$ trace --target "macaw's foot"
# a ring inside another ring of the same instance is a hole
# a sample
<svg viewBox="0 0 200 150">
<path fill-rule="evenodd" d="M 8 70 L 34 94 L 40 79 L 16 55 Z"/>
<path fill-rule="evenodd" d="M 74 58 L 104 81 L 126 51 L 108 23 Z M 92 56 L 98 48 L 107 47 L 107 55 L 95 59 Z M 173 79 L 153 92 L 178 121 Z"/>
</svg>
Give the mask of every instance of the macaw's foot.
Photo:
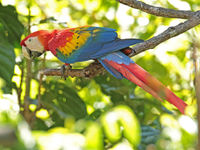
<svg viewBox="0 0 200 150">
<path fill-rule="evenodd" d="M 65 74 L 66 70 L 68 75 L 68 71 L 72 68 L 70 64 L 64 63 L 66 64 L 62 65 L 61 70 L 61 75 L 62 73 L 61 79 L 63 77 L 65 81 L 67 76 Z"/>
</svg>

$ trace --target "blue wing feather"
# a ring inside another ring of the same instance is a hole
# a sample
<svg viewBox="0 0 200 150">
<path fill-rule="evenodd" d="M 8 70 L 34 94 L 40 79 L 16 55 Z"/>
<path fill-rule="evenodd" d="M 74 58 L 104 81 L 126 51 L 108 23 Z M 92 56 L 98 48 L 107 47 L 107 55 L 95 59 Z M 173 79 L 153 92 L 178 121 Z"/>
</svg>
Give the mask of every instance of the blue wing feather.
<svg viewBox="0 0 200 150">
<path fill-rule="evenodd" d="M 115 51 L 119 51 L 121 49 L 128 47 L 137 43 L 140 43 L 144 41 L 140 39 L 117 39 L 113 41 L 108 43 L 104 43 L 102 47 L 101 46 L 101 50 L 98 51 L 92 55 L 91 56 L 92 59 L 100 57 L 104 55 Z"/>
</svg>

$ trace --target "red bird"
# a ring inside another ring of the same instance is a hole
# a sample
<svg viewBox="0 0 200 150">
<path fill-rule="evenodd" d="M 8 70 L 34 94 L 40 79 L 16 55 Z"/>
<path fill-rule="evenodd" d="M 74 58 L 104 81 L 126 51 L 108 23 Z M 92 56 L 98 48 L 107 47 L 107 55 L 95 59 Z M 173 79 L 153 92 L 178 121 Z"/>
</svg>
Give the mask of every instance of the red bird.
<svg viewBox="0 0 200 150">
<path fill-rule="evenodd" d="M 126 55 L 122 52 L 130 50 L 129 46 L 133 45 L 137 43 L 143 42 L 143 40 L 137 39 L 120 39 L 117 35 L 116 30 L 110 28 L 96 27 L 78 27 L 76 28 L 71 28 L 60 30 L 46 31 L 48 30 L 42 30 L 29 34 L 25 39 L 21 41 L 22 50 L 25 57 L 30 58 L 38 57 L 39 56 L 46 51 L 50 51 L 61 61 L 68 64 L 82 61 L 86 61 L 92 59 L 97 59 L 105 68 L 109 72 L 114 76 L 119 79 L 125 78 L 136 84 L 152 95 L 156 98 L 160 100 L 165 99 L 179 109 L 181 113 L 184 113 L 187 104 L 183 101 L 167 88 L 160 82 L 139 66 Z"/>
</svg>

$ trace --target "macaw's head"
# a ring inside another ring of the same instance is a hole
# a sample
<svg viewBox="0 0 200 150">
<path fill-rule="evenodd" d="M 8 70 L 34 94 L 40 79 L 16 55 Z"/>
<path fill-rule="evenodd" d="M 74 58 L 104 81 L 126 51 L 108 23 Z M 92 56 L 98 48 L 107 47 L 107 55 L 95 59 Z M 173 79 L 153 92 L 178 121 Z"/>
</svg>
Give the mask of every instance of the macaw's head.
<svg viewBox="0 0 200 150">
<path fill-rule="evenodd" d="M 24 39 L 21 41 L 20 45 L 22 46 L 22 50 L 23 54 L 26 58 L 30 59 L 38 57 L 43 54 L 47 49 L 48 51 L 48 42 L 51 36 L 49 35 L 51 35 L 48 31 L 44 30 L 39 30 L 41 31 L 37 31 L 30 34 Z"/>
</svg>

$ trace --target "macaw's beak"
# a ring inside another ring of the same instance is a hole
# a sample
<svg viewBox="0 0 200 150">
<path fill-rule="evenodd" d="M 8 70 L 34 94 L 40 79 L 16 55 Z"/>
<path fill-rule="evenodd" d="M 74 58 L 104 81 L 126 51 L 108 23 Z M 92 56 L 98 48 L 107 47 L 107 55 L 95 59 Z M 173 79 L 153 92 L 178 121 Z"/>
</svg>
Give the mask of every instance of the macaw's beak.
<svg viewBox="0 0 200 150">
<path fill-rule="evenodd" d="M 35 51 L 32 51 L 28 48 L 26 46 L 22 46 L 22 52 L 25 58 L 26 57 L 28 59 L 33 59 L 42 55 L 43 53 Z"/>
</svg>

